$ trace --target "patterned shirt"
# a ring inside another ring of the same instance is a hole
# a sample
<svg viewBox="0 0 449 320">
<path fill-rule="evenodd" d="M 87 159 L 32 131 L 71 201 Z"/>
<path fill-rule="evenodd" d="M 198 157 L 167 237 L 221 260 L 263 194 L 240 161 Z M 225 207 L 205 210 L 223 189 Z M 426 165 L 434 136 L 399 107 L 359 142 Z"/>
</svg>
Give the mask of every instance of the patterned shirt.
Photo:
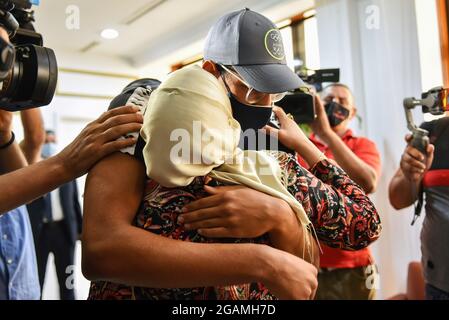
<svg viewBox="0 0 449 320">
<path fill-rule="evenodd" d="M 365 248 L 379 237 L 381 229 L 380 218 L 373 204 L 360 187 L 351 180 L 343 170 L 327 160 L 319 162 L 310 172 L 300 166 L 294 156 L 283 152 L 271 151 L 270 154 L 278 160 L 287 183 L 287 189 L 303 206 L 315 228 L 319 239 L 330 246 L 350 250 Z M 249 243 L 270 244 L 268 234 L 254 239 L 209 239 L 198 234 L 195 230 L 188 231 L 176 221 L 183 207 L 189 203 L 207 196 L 203 188 L 204 184 L 204 177 L 197 177 L 189 186 L 178 188 L 164 188 L 150 178 L 147 182 L 141 207 L 135 218 L 135 225 L 150 232 L 176 240 L 206 243 Z M 235 300 L 239 299 L 254 300 L 276 299 L 263 284 L 259 283 L 225 286 L 167 289 L 134 287 L 108 282 L 98 281 L 91 284 L 89 299 L 140 299 L 161 300 L 166 299 L 175 300 L 228 299 Z"/>
<path fill-rule="evenodd" d="M 323 254 L 321 255 L 320 264 L 321 268 L 353 268 L 364 267 L 372 264 L 374 260 L 368 247 L 357 251 L 349 251 L 332 248 L 325 245 L 322 246 Z M 374 142 L 364 137 L 358 137 L 354 135 L 352 130 L 348 130 L 341 138 L 346 145 L 356 156 L 375 170 L 379 178 L 381 174 L 381 159 L 380 154 Z M 334 159 L 334 155 L 328 146 L 324 144 L 312 133 L 310 140 L 330 159 Z M 300 160 L 300 164 L 305 164 L 301 158 Z"/>
</svg>

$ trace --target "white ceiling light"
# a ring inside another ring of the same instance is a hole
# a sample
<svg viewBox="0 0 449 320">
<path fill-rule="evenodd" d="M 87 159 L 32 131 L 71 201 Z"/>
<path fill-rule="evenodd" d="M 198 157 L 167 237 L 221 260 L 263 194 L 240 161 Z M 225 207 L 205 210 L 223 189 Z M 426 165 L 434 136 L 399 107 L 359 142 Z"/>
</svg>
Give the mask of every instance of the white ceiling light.
<svg viewBox="0 0 449 320">
<path fill-rule="evenodd" d="M 113 29 L 105 29 L 101 32 L 101 36 L 102 38 L 110 40 L 115 39 L 119 36 L 119 32 L 117 30 Z"/>
</svg>

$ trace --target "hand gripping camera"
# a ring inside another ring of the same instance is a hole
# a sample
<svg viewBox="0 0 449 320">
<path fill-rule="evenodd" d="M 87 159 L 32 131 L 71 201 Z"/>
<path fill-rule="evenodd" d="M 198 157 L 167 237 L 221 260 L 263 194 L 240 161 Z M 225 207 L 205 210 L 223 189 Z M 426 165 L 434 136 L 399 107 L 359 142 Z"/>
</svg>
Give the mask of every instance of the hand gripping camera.
<svg viewBox="0 0 449 320">
<path fill-rule="evenodd" d="M 280 107 L 288 114 L 292 115 L 295 122 L 299 124 L 309 124 L 313 122 L 316 116 L 314 97 L 308 91 L 301 88 L 289 93 L 280 101 L 276 104 Z M 339 82 L 340 76 L 340 69 L 309 70 L 305 69 L 297 74 L 306 84 L 313 85 L 318 93 L 322 90 L 322 84 L 328 82 Z"/>
<path fill-rule="evenodd" d="M 436 116 L 438 115 L 442 115 L 447 111 L 449 111 L 449 104 L 448 97 L 449 89 L 445 89 L 441 87 L 436 87 L 427 92 L 423 93 L 421 99 L 409 98 L 404 99 L 403 105 L 404 107 L 408 128 L 412 134 L 412 139 L 410 143 L 411 146 L 417 149 L 424 154 L 426 154 L 427 147 L 429 143 L 429 132 L 416 126 L 413 119 L 412 110 L 418 106 L 422 106 L 423 113 L 429 113 Z"/>
</svg>

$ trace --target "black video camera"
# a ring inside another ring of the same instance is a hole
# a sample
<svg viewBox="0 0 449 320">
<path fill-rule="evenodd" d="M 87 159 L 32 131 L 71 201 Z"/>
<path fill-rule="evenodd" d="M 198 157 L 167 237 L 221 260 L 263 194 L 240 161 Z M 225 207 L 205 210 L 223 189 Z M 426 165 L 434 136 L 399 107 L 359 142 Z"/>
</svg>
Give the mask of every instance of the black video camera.
<svg viewBox="0 0 449 320">
<path fill-rule="evenodd" d="M 442 115 L 449 110 L 449 89 L 445 89 L 441 87 L 438 87 L 422 94 L 422 100 L 428 102 L 422 106 L 422 113 L 428 113 L 438 116 L 438 115 Z"/>
<path fill-rule="evenodd" d="M 35 32 L 32 22 L 34 22 L 34 11 L 30 10 L 32 5 L 38 5 L 40 0 L 0 0 L 0 27 L 4 28 L 9 35 L 12 45 L 0 38 L 0 109 L 11 111 L 16 111 L 48 105 L 52 100 L 56 89 L 58 74 L 57 61 L 53 50 L 43 47 L 43 40 L 41 35 Z"/>
<path fill-rule="evenodd" d="M 296 123 L 301 124 L 308 124 L 313 122 L 316 117 L 314 96 L 302 88 L 290 92 L 280 101 L 276 104 L 280 107 L 288 114 L 292 115 Z M 298 75 L 304 82 L 315 87 L 318 92 L 322 91 L 322 84 L 328 82 L 339 82 L 340 78 L 340 69 L 309 70 L 305 69 L 304 71 L 300 71 Z"/>
</svg>

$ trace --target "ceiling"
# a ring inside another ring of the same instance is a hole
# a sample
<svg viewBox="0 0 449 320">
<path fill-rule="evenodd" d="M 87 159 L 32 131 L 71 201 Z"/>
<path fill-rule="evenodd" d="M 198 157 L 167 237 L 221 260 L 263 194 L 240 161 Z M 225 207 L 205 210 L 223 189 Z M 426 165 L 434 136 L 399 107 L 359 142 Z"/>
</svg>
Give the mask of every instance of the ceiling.
<svg viewBox="0 0 449 320">
<path fill-rule="evenodd" d="M 227 12 L 247 7 L 265 14 L 275 21 L 289 17 L 307 9 L 313 4 L 313 0 L 162 0 L 41 0 L 40 6 L 36 8 L 36 28 L 44 37 L 45 45 L 54 49 L 81 53 L 86 52 L 122 58 L 135 67 L 141 67 L 205 37 L 210 26 L 222 15 Z M 65 11 L 74 5 L 79 9 L 79 15 L 80 19 L 79 30 L 71 30 L 66 27 L 66 21 L 70 22 L 73 15 Z M 120 37 L 114 40 L 105 40 L 100 37 L 100 33 L 105 28 L 116 28 L 120 33 Z M 135 21 L 127 24 L 127 20 L 134 17 Z"/>
</svg>

